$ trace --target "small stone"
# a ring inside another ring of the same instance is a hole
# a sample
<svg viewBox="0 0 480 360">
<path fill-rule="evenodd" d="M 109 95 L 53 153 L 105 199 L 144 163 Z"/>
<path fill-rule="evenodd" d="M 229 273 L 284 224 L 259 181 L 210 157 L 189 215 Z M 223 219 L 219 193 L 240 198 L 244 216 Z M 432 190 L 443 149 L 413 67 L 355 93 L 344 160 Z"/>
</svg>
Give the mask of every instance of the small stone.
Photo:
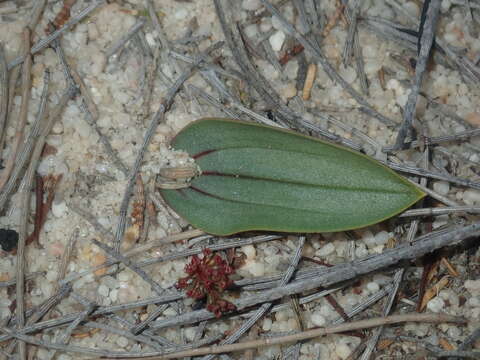
<svg viewBox="0 0 480 360">
<path fill-rule="evenodd" d="M 479 204 L 480 202 L 480 191 L 471 189 L 467 190 L 463 193 L 463 198 L 464 202 L 468 205 L 474 205 L 475 203 Z"/>
<path fill-rule="evenodd" d="M 177 20 L 182 20 L 186 19 L 189 13 L 189 11 L 185 8 L 179 8 L 175 13 L 174 15 Z"/>
<path fill-rule="evenodd" d="M 261 276 L 263 276 L 265 271 L 264 264 L 259 262 L 251 261 L 246 261 L 244 266 L 240 269 L 248 271 L 251 275 L 252 275 L 256 277 Z"/>
<path fill-rule="evenodd" d="M 128 344 L 128 339 L 122 336 L 118 337 L 118 338 L 116 342 L 121 348 L 125 348 Z"/>
<path fill-rule="evenodd" d="M 441 312 L 445 305 L 445 304 L 444 300 L 439 297 L 435 297 L 434 299 L 430 300 L 427 304 L 427 309 L 435 313 Z"/>
<path fill-rule="evenodd" d="M 326 321 L 325 317 L 320 314 L 319 312 L 314 312 L 311 317 L 311 319 L 312 323 L 316 326 L 321 327 L 325 325 Z"/>
<path fill-rule="evenodd" d="M 470 113 L 465 116 L 465 120 L 470 124 L 477 127 L 480 127 L 480 113 L 476 112 L 471 112 L 473 113 Z"/>
<path fill-rule="evenodd" d="M 279 30 L 269 37 L 269 41 L 271 46 L 274 51 L 280 51 L 282 47 L 285 40 L 285 34 L 281 31 Z"/>
<path fill-rule="evenodd" d="M 441 11 L 445 13 L 446 13 L 450 10 L 451 4 L 451 0 L 443 0 L 441 3 Z"/>
<path fill-rule="evenodd" d="M 118 290 L 116 289 L 114 289 L 110 291 L 109 297 L 112 302 L 112 303 L 117 301 L 118 297 Z"/>
<path fill-rule="evenodd" d="M 387 232 L 385 231 L 381 231 L 375 235 L 375 241 L 376 245 L 385 245 L 391 237 L 391 235 Z"/>
<path fill-rule="evenodd" d="M 256 256 L 256 250 L 254 246 L 252 245 L 248 245 L 241 247 L 241 251 L 245 254 L 248 260 L 254 259 Z"/>
<path fill-rule="evenodd" d="M 92 258 L 92 264 L 94 267 L 105 263 L 107 259 L 105 255 L 101 253 L 96 253 Z M 100 268 L 93 273 L 97 276 L 101 276 L 105 274 L 107 270 L 107 267 L 103 268 Z"/>
<path fill-rule="evenodd" d="M 444 196 L 448 194 L 450 187 L 449 183 L 444 181 L 437 181 L 433 183 L 433 190 L 439 194 Z"/>
<path fill-rule="evenodd" d="M 265 331 L 270 331 L 272 327 L 272 320 L 269 318 L 265 318 L 262 325 L 262 330 Z"/>
<path fill-rule="evenodd" d="M 275 313 L 275 320 L 278 321 L 284 321 L 288 320 L 289 316 L 289 312 L 284 310 L 283 310 Z"/>
<path fill-rule="evenodd" d="M 58 135 L 63 133 L 64 129 L 64 128 L 63 124 L 59 121 L 57 121 L 53 127 L 52 129 L 52 133 Z"/>
<path fill-rule="evenodd" d="M 52 204 L 52 209 L 51 207 L 52 213 L 55 217 L 60 218 L 64 217 L 67 212 L 67 208 L 68 209 L 66 204 L 65 201 L 58 202 L 58 203 L 54 201 Z"/>
<path fill-rule="evenodd" d="M 104 297 L 108 297 L 109 293 L 109 291 L 108 287 L 102 284 L 102 285 L 99 286 L 98 291 L 99 295 L 100 295 Z"/>
<path fill-rule="evenodd" d="M 366 287 L 370 292 L 371 293 L 375 293 L 379 291 L 380 289 L 379 284 L 378 284 L 375 282 L 369 282 L 366 286 Z"/>
<path fill-rule="evenodd" d="M 376 242 L 375 237 L 371 231 L 367 230 L 363 233 L 362 240 L 367 247 L 372 247 L 376 245 Z"/>
<path fill-rule="evenodd" d="M 265 32 L 269 31 L 272 27 L 272 23 L 270 19 L 268 18 L 263 18 L 261 22 L 260 23 L 259 27 L 261 32 Z"/>
<path fill-rule="evenodd" d="M 324 257 L 330 255 L 335 252 L 335 247 L 333 243 L 328 243 L 322 247 L 318 250 L 317 249 L 316 254 L 317 256 Z"/>
<path fill-rule="evenodd" d="M 480 298 L 476 297 L 471 297 L 467 302 L 468 305 L 473 308 L 478 307 L 480 307 Z"/>
<path fill-rule="evenodd" d="M 185 329 L 185 336 L 187 340 L 192 341 L 195 339 L 196 331 L 197 330 L 193 327 L 189 327 Z"/>
<path fill-rule="evenodd" d="M 465 281 L 464 286 L 471 294 L 476 294 L 480 292 L 480 279 L 476 280 L 469 280 Z"/>
<path fill-rule="evenodd" d="M 348 346 L 348 345 L 344 343 L 339 343 L 341 344 L 336 344 L 335 353 L 342 359 L 346 359 L 351 354 L 351 350 Z"/>
<path fill-rule="evenodd" d="M 243 10 L 252 11 L 258 10 L 261 6 L 261 4 L 260 0 L 243 0 L 242 5 Z"/>
</svg>

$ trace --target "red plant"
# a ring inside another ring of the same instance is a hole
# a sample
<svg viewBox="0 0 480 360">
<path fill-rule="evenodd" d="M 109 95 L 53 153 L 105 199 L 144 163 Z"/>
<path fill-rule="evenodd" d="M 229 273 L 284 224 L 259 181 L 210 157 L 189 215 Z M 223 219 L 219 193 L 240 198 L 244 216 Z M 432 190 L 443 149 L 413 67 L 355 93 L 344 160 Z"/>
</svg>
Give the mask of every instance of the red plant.
<svg viewBox="0 0 480 360">
<path fill-rule="evenodd" d="M 203 258 L 199 258 L 197 255 L 193 255 L 190 263 L 185 266 L 185 271 L 188 275 L 180 279 L 175 286 L 179 289 L 186 289 L 187 296 L 198 300 L 206 298 L 206 309 L 214 314 L 218 319 L 223 313 L 237 309 L 235 305 L 221 298 L 222 293 L 234 283 L 229 277 L 235 271 L 220 255 L 212 253 L 211 249 L 203 249 Z"/>
</svg>

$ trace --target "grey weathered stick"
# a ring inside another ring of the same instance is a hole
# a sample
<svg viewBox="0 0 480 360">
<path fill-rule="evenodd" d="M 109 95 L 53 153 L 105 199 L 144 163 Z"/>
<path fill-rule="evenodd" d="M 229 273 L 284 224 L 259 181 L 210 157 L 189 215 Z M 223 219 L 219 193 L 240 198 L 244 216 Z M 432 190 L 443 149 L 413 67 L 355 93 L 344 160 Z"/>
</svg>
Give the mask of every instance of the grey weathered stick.
<svg viewBox="0 0 480 360">
<path fill-rule="evenodd" d="M 315 275 L 304 280 L 297 280 L 282 287 L 278 287 L 240 299 L 234 302 L 237 310 L 282 298 L 284 296 L 295 294 L 325 286 L 332 285 L 342 281 L 349 280 L 379 269 L 396 264 L 400 261 L 417 258 L 442 247 L 455 244 L 469 237 L 480 234 L 480 222 L 470 225 L 437 232 L 418 237 L 412 244 L 402 244 L 392 249 L 385 250 L 382 254 L 369 256 L 365 258 L 323 269 L 321 274 Z M 189 324 L 213 318 L 213 314 L 205 310 L 198 310 L 188 313 L 182 314 L 176 317 L 159 320 L 152 324 L 150 328 L 161 328 Z"/>
<path fill-rule="evenodd" d="M 404 143 L 406 148 L 414 148 L 422 146 L 424 144 L 433 145 L 438 144 L 444 142 L 452 142 L 470 139 L 471 138 L 480 136 L 480 129 L 473 129 L 451 135 L 447 135 L 434 137 L 429 137 L 425 138 L 425 141 L 416 141 L 408 142 Z M 382 149 L 385 152 L 390 152 L 394 150 L 394 146 L 387 146 Z"/>
<path fill-rule="evenodd" d="M 453 207 L 446 207 L 426 208 L 412 209 L 406 211 L 398 216 L 402 217 L 428 216 L 437 216 L 455 213 L 459 212 L 461 213 L 480 214 L 480 206 L 455 206 Z"/>
<path fill-rule="evenodd" d="M 133 26 L 129 29 L 127 31 L 121 38 L 116 41 L 105 50 L 106 57 L 108 59 L 117 53 L 121 48 L 125 46 L 125 44 L 135 36 L 140 29 L 142 29 L 146 22 L 146 17 L 140 17 Z"/>
<path fill-rule="evenodd" d="M 59 281 L 63 280 L 66 274 L 68 265 L 70 261 L 70 258 L 72 253 L 79 234 L 79 228 L 75 228 L 60 259 L 60 264 L 58 270 L 57 280 L 54 285 L 55 292 L 61 286 Z"/>
<path fill-rule="evenodd" d="M 399 130 L 396 140 L 395 147 L 397 149 L 403 148 L 404 141 L 406 137 L 412 134 L 413 130 L 413 122 L 418 95 L 420 91 L 424 74 L 426 70 L 428 61 L 430 57 L 431 49 L 433 45 L 435 36 L 436 28 L 441 2 L 440 0 L 433 0 L 424 3 L 424 6 L 428 6 L 426 13 L 426 18 L 425 22 L 420 30 L 421 35 L 420 42 L 420 49 L 415 70 L 415 78 L 404 111 L 404 120 L 402 125 Z"/>
<path fill-rule="evenodd" d="M 349 2 L 344 1 L 345 6 L 346 4 L 345 13 L 348 15 L 346 16 L 348 23 L 348 28 L 347 37 L 345 41 L 344 50 L 342 55 L 342 59 L 344 66 L 348 66 L 352 53 L 354 43 L 355 35 L 357 31 L 357 19 L 359 11 L 361 0 L 353 0 Z M 347 6 L 353 3 L 351 9 Z"/>
<path fill-rule="evenodd" d="M 8 103 L 9 95 L 8 97 L 9 91 L 8 72 L 4 48 L 3 44 L 0 42 L 0 143 L 4 142 L 1 139 L 3 139 L 4 135 L 5 128 L 7 116 Z"/>
<path fill-rule="evenodd" d="M 45 272 L 43 271 L 40 271 L 31 273 L 25 275 L 25 281 L 31 280 L 35 278 L 36 277 L 45 275 Z M 14 277 L 13 279 L 5 281 L 0 282 L 0 288 L 12 286 L 16 284 L 16 280 Z"/>
<path fill-rule="evenodd" d="M 31 76 L 32 58 L 28 53 L 30 46 L 30 41 L 31 31 L 26 27 L 23 32 L 23 45 L 22 52 L 26 59 L 22 67 L 22 89 L 21 91 L 22 95 L 20 109 L 16 125 L 15 136 L 11 145 L 11 149 L 7 160 L 5 163 L 4 168 L 0 176 L 0 190 L 3 190 L 5 185 L 9 178 L 14 167 L 18 154 L 18 152 L 24 140 L 24 133 L 27 121 L 28 113 L 28 108 L 30 99 L 31 85 Z"/>
<path fill-rule="evenodd" d="M 446 175 L 440 173 L 434 172 L 420 168 L 403 164 L 398 164 L 391 161 L 386 161 L 388 162 L 384 162 L 387 166 L 394 170 L 433 179 L 442 180 L 456 184 L 461 186 L 472 187 L 470 188 L 480 189 L 480 183 L 472 181 L 468 179 L 460 178 L 452 176 Z"/>
<path fill-rule="evenodd" d="M 44 73 L 44 82 L 38 111 L 34 122 L 27 138 L 23 145 L 10 177 L 4 187 L 0 192 L 0 209 L 3 209 L 8 199 L 15 189 L 31 155 L 33 147 L 39 136 L 42 123 L 44 119 L 47 102 L 48 91 L 50 78 L 50 74 L 48 70 Z"/>
</svg>

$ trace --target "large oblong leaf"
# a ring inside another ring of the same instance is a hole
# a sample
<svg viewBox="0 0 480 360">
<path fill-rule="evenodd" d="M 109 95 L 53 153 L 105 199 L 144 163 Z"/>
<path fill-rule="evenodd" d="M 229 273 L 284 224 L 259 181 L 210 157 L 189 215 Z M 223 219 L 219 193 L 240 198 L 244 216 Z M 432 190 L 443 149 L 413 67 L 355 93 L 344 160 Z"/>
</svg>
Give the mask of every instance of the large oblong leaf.
<svg viewBox="0 0 480 360">
<path fill-rule="evenodd" d="M 332 232 L 359 228 L 379 222 L 399 213 L 421 199 L 425 194 L 395 173 L 371 158 L 342 147 L 292 132 L 262 125 L 232 120 L 211 118 L 195 121 L 180 132 L 171 143 L 175 149 L 185 151 L 196 160 L 202 174 L 192 180 L 190 187 L 176 190 L 161 190 L 161 194 L 170 207 L 196 227 L 213 234 L 224 235 L 250 230 L 265 230 L 291 232 Z"/>
</svg>

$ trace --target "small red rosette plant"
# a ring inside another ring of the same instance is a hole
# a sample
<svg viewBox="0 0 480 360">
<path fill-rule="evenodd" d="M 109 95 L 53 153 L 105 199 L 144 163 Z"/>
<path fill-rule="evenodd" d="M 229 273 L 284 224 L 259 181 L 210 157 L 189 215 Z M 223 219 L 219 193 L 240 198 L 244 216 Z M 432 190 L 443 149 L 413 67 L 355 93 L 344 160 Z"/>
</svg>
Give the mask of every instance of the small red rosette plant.
<svg viewBox="0 0 480 360">
<path fill-rule="evenodd" d="M 214 254 L 210 249 L 204 249 L 202 259 L 197 255 L 193 255 L 190 263 L 185 266 L 185 271 L 188 275 L 180 279 L 176 285 L 177 288 L 186 290 L 187 296 L 198 300 L 206 298 L 206 309 L 214 314 L 218 319 L 224 312 L 232 311 L 236 309 L 235 305 L 226 300 L 222 299 L 221 294 L 234 283 L 229 277 L 235 270 L 218 254 Z"/>
</svg>

